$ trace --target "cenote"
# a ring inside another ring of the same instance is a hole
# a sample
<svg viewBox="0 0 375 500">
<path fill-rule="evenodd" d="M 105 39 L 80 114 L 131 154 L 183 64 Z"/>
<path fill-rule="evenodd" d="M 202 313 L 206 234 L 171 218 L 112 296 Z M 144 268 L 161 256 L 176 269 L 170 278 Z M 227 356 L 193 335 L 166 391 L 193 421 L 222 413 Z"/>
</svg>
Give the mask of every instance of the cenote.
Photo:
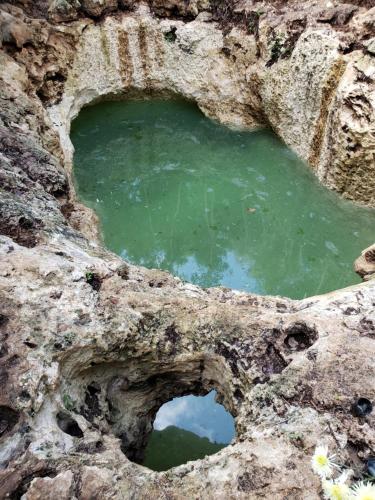
<svg viewBox="0 0 375 500">
<path fill-rule="evenodd" d="M 165 269 L 187 281 L 206 287 L 220 285 L 261 294 L 282 295 L 297 299 L 334 290 L 360 281 L 353 271 L 352 263 L 364 248 L 373 242 L 375 211 L 358 207 L 321 186 L 309 168 L 270 131 L 235 132 L 204 117 L 194 105 L 178 101 L 135 101 L 103 103 L 83 110 L 73 124 L 71 137 L 75 148 L 74 169 L 77 190 L 82 201 L 94 209 L 100 218 L 103 236 L 107 247 L 134 264 Z"/>
<path fill-rule="evenodd" d="M 359 207 L 321 186 L 310 169 L 270 131 L 242 132 L 230 130 L 204 117 L 197 107 L 184 101 L 145 100 L 103 103 L 84 109 L 72 125 L 71 137 L 75 148 L 74 165 L 75 183 L 80 199 L 98 213 L 105 245 L 129 262 L 152 268 L 165 269 L 185 280 L 206 287 L 221 285 L 260 294 L 281 295 L 297 299 L 323 293 L 360 282 L 353 270 L 353 262 L 363 249 L 373 242 L 375 211 Z M 211 393 L 204 398 L 186 397 L 168 404 L 186 408 L 182 420 L 169 418 L 167 426 L 159 425 L 162 418 L 158 416 L 146 453 L 145 465 L 158 471 L 218 451 L 233 438 L 233 419 L 221 406 L 219 411 Z M 223 412 L 222 417 L 209 419 L 207 415 L 213 410 Z M 186 424 L 187 414 L 191 424 Z"/>
</svg>

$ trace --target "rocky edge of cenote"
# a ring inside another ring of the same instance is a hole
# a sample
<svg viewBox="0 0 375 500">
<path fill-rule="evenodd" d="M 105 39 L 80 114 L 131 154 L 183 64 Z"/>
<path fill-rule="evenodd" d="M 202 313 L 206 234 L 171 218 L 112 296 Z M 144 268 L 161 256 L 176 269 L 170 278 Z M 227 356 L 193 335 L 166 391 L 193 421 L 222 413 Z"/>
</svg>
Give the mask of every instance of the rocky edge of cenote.
<svg viewBox="0 0 375 500">
<path fill-rule="evenodd" d="M 352 3 L 308 1 L 302 2 L 187 0 L 151 0 L 141 3 L 130 0 L 20 0 L 0 4 L 0 339 L 0 440 L 0 497 L 17 499 L 238 498 L 321 499 L 321 484 L 311 469 L 311 456 L 317 443 L 325 443 L 358 478 L 364 474 L 366 459 L 375 453 L 374 412 L 364 417 L 353 416 L 352 405 L 360 396 L 375 402 L 375 280 L 375 250 L 370 246 L 356 262 L 356 270 L 366 281 L 360 285 L 299 301 L 276 297 L 262 297 L 222 288 L 204 290 L 162 272 L 130 265 L 105 249 L 98 235 L 96 215 L 77 201 L 71 177 L 73 149 L 69 137 L 70 124 L 83 106 L 101 99 L 178 95 L 195 102 L 206 115 L 234 128 L 270 127 L 308 163 L 323 184 L 357 203 L 375 207 L 375 9 L 371 0 Z M 168 399 L 188 393 L 202 394 L 213 388 L 236 421 L 236 441 L 217 454 L 158 474 L 139 465 L 156 411 Z"/>
</svg>

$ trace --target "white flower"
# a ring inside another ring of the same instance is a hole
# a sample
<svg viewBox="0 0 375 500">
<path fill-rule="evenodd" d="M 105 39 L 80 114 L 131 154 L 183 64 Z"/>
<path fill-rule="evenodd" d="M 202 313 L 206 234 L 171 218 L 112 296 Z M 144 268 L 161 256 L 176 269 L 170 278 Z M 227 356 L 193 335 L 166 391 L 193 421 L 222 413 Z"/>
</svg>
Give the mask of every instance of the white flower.
<svg viewBox="0 0 375 500">
<path fill-rule="evenodd" d="M 346 482 L 348 478 L 348 473 L 344 472 L 346 473 L 341 474 L 337 479 L 331 480 L 323 479 L 322 484 L 323 489 L 325 498 L 329 500 L 348 500 L 350 497 L 350 489 Z"/>
<path fill-rule="evenodd" d="M 375 485 L 368 482 L 366 483 L 362 481 L 360 481 L 352 487 L 350 499 L 355 500 L 375 500 Z"/>
<path fill-rule="evenodd" d="M 316 474 L 317 473 L 320 477 L 324 478 L 328 478 L 332 476 L 333 469 L 336 465 L 333 460 L 335 456 L 328 456 L 328 446 L 321 445 L 316 447 L 314 454 L 311 461 L 312 468 Z"/>
</svg>

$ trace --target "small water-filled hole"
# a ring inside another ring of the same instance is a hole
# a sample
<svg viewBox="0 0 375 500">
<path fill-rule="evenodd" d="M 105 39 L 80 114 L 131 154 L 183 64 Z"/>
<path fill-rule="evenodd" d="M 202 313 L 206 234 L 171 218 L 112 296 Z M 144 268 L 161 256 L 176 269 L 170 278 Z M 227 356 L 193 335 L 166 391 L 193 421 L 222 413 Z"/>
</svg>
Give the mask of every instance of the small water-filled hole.
<svg viewBox="0 0 375 500">
<path fill-rule="evenodd" d="M 221 285 L 251 292 L 301 298 L 329 291 L 359 282 L 360 278 L 354 273 L 352 264 L 361 251 L 373 242 L 375 211 L 358 207 L 320 185 L 310 169 L 270 131 L 245 132 L 233 131 L 206 118 L 194 105 L 181 101 L 152 100 L 103 103 L 84 109 L 73 124 L 71 137 L 75 148 L 74 169 L 77 190 L 81 200 L 94 209 L 99 216 L 105 243 L 112 250 L 130 262 L 148 267 L 165 269 L 186 280 L 205 287 Z"/>
<path fill-rule="evenodd" d="M 155 419 L 152 432 L 147 445 L 143 465 L 155 471 L 163 471 L 190 461 L 197 460 L 216 453 L 229 444 L 235 436 L 235 429 L 234 420 L 230 413 L 226 411 L 224 407 L 215 401 L 216 392 L 212 391 L 205 396 L 198 396 L 190 395 L 176 398 L 160 407 Z"/>
</svg>

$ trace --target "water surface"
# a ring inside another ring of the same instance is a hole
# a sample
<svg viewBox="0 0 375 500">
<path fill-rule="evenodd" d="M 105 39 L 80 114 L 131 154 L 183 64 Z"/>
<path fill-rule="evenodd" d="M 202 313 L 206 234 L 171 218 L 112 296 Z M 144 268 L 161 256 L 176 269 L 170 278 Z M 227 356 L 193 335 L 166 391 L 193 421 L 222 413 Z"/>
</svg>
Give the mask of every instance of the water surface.
<svg viewBox="0 0 375 500">
<path fill-rule="evenodd" d="M 267 130 L 252 133 L 232 131 L 205 118 L 195 106 L 184 102 L 158 100 L 104 103 L 84 109 L 73 124 L 71 137 L 75 147 L 75 178 L 80 198 L 99 215 L 106 245 L 121 256 L 135 264 L 166 269 L 186 280 L 204 286 L 222 285 L 262 294 L 276 294 L 299 298 L 329 291 L 359 282 L 352 268 L 353 261 L 365 247 L 374 241 L 375 211 L 357 207 L 320 185 L 308 167 L 273 134 Z"/>
<path fill-rule="evenodd" d="M 144 465 L 154 470 L 166 470 L 173 466 L 179 465 L 192 460 L 196 460 L 217 452 L 227 445 L 235 437 L 234 419 L 221 405 L 215 402 L 216 391 L 212 391 L 204 397 L 188 396 L 176 398 L 162 406 L 158 412 L 154 424 L 154 429 L 146 450 Z"/>
</svg>

